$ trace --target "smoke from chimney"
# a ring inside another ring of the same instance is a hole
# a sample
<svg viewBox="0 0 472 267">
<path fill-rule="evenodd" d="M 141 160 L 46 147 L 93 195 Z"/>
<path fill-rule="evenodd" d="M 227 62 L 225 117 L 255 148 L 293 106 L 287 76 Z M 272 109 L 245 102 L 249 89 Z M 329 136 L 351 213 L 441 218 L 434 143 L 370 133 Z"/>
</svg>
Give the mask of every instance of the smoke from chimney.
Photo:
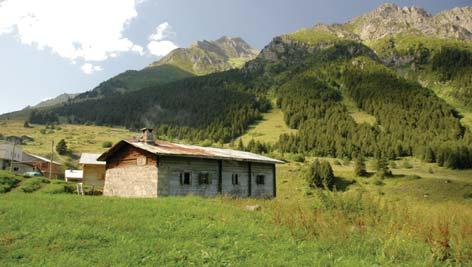
<svg viewBox="0 0 472 267">
<path fill-rule="evenodd" d="M 142 135 L 139 140 L 139 141 L 147 144 L 153 145 L 155 144 L 154 137 L 152 131 L 154 130 L 147 128 L 143 128 L 142 130 L 141 128 Z"/>
</svg>

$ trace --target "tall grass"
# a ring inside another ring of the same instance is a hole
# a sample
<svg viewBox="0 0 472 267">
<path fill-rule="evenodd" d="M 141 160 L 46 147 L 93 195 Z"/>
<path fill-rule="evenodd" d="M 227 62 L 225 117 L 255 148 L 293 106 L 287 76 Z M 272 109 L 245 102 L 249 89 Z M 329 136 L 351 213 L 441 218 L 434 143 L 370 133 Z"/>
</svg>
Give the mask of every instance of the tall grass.
<svg viewBox="0 0 472 267">
<path fill-rule="evenodd" d="M 345 250 L 347 255 L 371 252 L 392 263 L 406 262 L 416 259 L 423 259 L 427 264 L 446 263 L 464 265 L 472 264 L 472 211 L 467 204 L 451 203 L 434 204 L 430 206 L 404 202 L 389 202 L 379 197 L 359 190 L 354 192 L 344 193 L 316 190 L 310 206 L 300 202 L 295 202 L 290 205 L 279 203 L 274 205 L 273 214 L 273 220 L 276 225 L 287 227 L 294 239 L 316 241 L 327 244 L 332 247 Z"/>
</svg>

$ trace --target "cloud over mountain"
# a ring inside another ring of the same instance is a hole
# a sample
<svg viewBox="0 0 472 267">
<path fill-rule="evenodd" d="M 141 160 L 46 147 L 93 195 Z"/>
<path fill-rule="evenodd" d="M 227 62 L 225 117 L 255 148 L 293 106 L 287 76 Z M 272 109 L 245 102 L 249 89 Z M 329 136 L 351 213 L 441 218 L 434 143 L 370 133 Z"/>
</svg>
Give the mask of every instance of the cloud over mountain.
<svg viewBox="0 0 472 267">
<path fill-rule="evenodd" d="M 167 40 L 170 36 L 171 37 L 175 35 L 175 33 L 171 31 L 171 28 L 168 22 L 164 22 L 157 26 L 154 33 L 149 36 L 150 41 L 147 46 L 150 54 L 157 56 L 165 56 L 170 52 L 179 47 L 171 41 Z"/>
<path fill-rule="evenodd" d="M 60 0 L 6 0 L 0 3 L 0 35 L 8 34 L 16 37 L 22 44 L 34 46 L 41 50 L 49 49 L 54 53 L 73 62 L 80 61 L 87 62 L 81 68 L 91 72 L 99 70 L 89 62 L 103 61 L 120 53 L 129 52 L 143 54 L 144 48 L 123 36 L 123 32 L 133 19 L 137 17 L 136 6 L 143 1 L 127 0 L 70 0 L 66 1 Z"/>
</svg>

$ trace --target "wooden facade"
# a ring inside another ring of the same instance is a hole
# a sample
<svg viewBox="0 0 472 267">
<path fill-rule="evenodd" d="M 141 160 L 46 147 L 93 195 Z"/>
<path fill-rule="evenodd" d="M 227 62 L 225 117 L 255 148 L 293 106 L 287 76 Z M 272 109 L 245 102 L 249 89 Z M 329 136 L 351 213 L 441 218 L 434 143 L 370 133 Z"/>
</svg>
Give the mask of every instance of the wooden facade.
<svg viewBox="0 0 472 267">
<path fill-rule="evenodd" d="M 86 184 L 101 186 L 104 186 L 106 168 L 104 165 L 100 165 L 84 164 L 82 168 L 83 170 L 83 182 Z"/>
</svg>

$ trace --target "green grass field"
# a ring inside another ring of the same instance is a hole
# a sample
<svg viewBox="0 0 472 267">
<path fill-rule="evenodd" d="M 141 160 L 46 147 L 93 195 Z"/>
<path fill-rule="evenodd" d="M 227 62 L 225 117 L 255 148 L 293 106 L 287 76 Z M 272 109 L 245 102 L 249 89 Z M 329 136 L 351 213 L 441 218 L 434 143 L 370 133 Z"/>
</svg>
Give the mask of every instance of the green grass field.
<svg viewBox="0 0 472 267">
<path fill-rule="evenodd" d="M 373 116 L 362 110 L 358 108 L 357 107 L 354 101 L 350 98 L 344 95 L 342 103 L 343 101 L 343 103 L 347 108 L 351 116 L 358 124 L 365 123 L 372 125 L 376 124 L 376 118 Z"/>
<path fill-rule="evenodd" d="M 103 152 L 107 149 L 102 147 L 103 142 L 110 142 L 115 143 L 123 139 L 129 138 L 137 134 L 122 128 L 115 128 L 96 126 L 72 125 L 67 124 L 61 125 L 55 129 L 45 129 L 45 125 L 31 125 L 33 128 L 24 128 L 24 121 L 14 121 L 6 120 L 0 122 L 0 134 L 7 136 L 19 136 L 26 135 L 31 137 L 35 140 L 22 146 L 23 150 L 38 155 L 45 156 L 51 154 L 51 144 L 53 140 L 57 144 L 61 139 L 65 139 L 69 149 L 75 154 L 79 154 L 83 152 Z M 63 161 L 63 158 L 58 159 Z"/>
<path fill-rule="evenodd" d="M 335 192 L 309 189 L 303 177 L 305 169 L 313 159 L 308 157 L 304 163 L 291 162 L 277 167 L 277 198 L 270 200 L 250 199 L 183 197 L 169 197 L 154 199 L 125 199 L 97 196 L 75 196 L 75 185 L 38 178 L 23 178 L 0 171 L 0 266 L 91 266 L 154 266 L 158 265 L 183 266 L 195 265 L 218 266 L 370 266 L 435 266 L 452 265 L 467 266 L 472 264 L 472 170 L 450 170 L 409 157 L 391 163 L 394 177 L 385 179 L 375 178 L 373 160 L 366 162 L 371 177 L 365 178 L 353 176 L 353 162 L 329 158 L 337 179 Z M 66 139 L 74 152 L 103 151 L 101 144 L 106 141 L 114 142 L 135 134 L 123 129 L 89 126 L 61 125 L 59 129 L 42 134 L 43 126 L 23 127 L 23 122 L 2 122 L 1 135 L 30 135 L 36 140 L 24 146 L 25 150 L 39 154 L 48 153 L 50 140 Z M 282 111 L 274 109 L 242 137 L 245 143 L 251 139 L 274 142 L 282 132 L 294 132 L 284 124 Z M 261 205 L 261 211 L 246 211 L 245 205 Z M 88 186 L 85 192 L 92 192 Z"/>
<path fill-rule="evenodd" d="M 118 266 L 157 265 L 186 266 L 190 265 L 225 266 L 365 266 L 380 265 L 384 266 L 467 265 L 472 263 L 471 231 L 469 222 L 472 218 L 471 199 L 451 198 L 448 202 L 433 198 L 413 202 L 403 196 L 414 194 L 404 190 L 394 193 L 394 183 L 416 183 L 422 179 L 410 181 L 406 178 L 387 179 L 381 188 L 387 192 L 383 195 L 369 189 L 372 185 L 359 182 L 344 188 L 345 192 L 331 193 L 308 190 L 302 177 L 303 165 L 299 163 L 289 163 L 278 168 L 278 198 L 270 200 L 186 197 L 168 197 L 156 199 L 125 199 L 96 196 L 79 196 L 65 193 L 63 182 L 40 183 L 32 193 L 25 193 L 32 184 L 37 184 L 40 178 L 17 178 L 21 181 L 8 193 L 0 194 L 0 266 L 22 265 L 35 266 Z M 351 166 L 335 166 L 335 174 L 348 180 Z M 246 211 L 244 206 L 259 204 L 263 208 L 257 212 Z M 4 182 L 5 172 L 0 172 L 0 184 Z M 442 188 L 438 187 L 429 194 L 437 194 Z M 357 178 L 369 181 L 374 178 Z"/>
</svg>

